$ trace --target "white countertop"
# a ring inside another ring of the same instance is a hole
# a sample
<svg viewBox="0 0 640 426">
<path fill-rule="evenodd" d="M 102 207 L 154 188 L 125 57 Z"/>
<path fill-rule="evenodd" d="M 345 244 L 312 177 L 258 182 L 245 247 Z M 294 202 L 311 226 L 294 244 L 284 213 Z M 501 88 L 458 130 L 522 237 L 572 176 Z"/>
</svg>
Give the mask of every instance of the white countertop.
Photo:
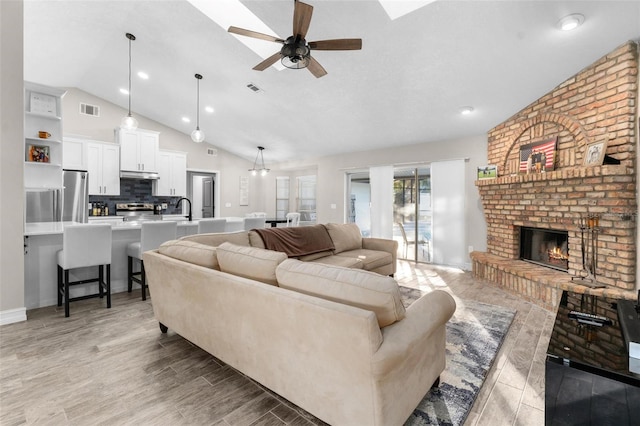
<svg viewBox="0 0 640 426">
<path fill-rule="evenodd" d="M 79 224 L 81 223 L 68 221 L 69 222 L 45 222 L 25 223 L 24 236 L 51 235 L 62 234 L 65 225 L 75 224 Z M 109 223 L 114 231 L 138 230 L 141 229 L 141 221 L 125 221 L 123 222 L 113 222 Z M 176 221 L 178 227 L 197 227 L 197 220 L 189 222 L 188 220 L 183 220 L 179 221 Z"/>
</svg>

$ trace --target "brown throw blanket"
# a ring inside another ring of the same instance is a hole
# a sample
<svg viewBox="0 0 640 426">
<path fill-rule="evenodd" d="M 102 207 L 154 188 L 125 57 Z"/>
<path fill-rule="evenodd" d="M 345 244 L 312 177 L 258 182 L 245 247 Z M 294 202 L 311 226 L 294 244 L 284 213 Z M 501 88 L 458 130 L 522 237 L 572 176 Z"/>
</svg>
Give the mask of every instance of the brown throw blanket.
<svg viewBox="0 0 640 426">
<path fill-rule="evenodd" d="M 335 249 L 334 245 L 326 229 L 323 225 L 313 225 L 313 226 L 274 228 L 255 229 L 262 239 L 267 249 L 286 253 L 290 257 L 297 257 Z"/>
</svg>

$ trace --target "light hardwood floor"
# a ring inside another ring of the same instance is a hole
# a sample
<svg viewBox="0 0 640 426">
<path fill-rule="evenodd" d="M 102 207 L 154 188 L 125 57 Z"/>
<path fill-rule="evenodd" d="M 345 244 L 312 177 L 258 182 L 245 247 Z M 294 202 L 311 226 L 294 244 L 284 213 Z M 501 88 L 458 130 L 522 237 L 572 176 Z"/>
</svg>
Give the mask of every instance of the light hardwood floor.
<svg viewBox="0 0 640 426">
<path fill-rule="evenodd" d="M 0 425 L 40 424 L 61 425 L 118 425 L 125 424 L 148 425 L 306 425 L 322 423 L 273 394 L 170 331 L 167 335 L 161 334 L 152 312 L 152 300 L 140 301 L 139 290 L 131 294 L 121 293 L 114 295 L 111 309 L 104 308 L 104 302 L 94 299 L 71 303 L 71 318 L 64 318 L 64 310 L 52 307 L 28 311 L 28 321 L 0 327 Z M 490 285 L 473 279 L 470 273 L 451 268 L 436 267 L 400 261 L 396 277 L 401 285 L 427 290 L 437 288 L 449 291 L 460 306 L 477 301 L 509 307 L 517 311 L 514 321 L 465 425 L 544 425 L 544 358 L 555 315 Z"/>
</svg>

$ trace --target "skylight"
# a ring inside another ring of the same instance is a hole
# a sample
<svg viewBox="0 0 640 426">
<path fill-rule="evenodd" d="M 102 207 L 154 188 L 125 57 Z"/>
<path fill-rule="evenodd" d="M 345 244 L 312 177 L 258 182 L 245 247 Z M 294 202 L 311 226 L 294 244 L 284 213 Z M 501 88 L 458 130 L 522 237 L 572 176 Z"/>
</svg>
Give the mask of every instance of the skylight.
<svg viewBox="0 0 640 426">
<path fill-rule="evenodd" d="M 378 0 L 390 18 L 390 19 L 394 20 L 398 18 L 414 11 L 426 5 L 435 1 L 436 0 Z"/>
<path fill-rule="evenodd" d="M 279 38 L 283 38 L 270 28 L 256 16 L 245 6 L 238 0 L 188 0 L 191 4 L 216 23 L 226 31 L 231 26 L 235 26 L 248 29 L 266 34 L 273 35 Z M 242 43 L 257 54 L 263 59 L 270 57 L 281 47 L 277 44 L 263 40 L 235 35 L 230 33 L 230 35 L 237 38 Z M 283 65 L 278 60 L 273 66 L 279 70 L 285 69 Z"/>
</svg>

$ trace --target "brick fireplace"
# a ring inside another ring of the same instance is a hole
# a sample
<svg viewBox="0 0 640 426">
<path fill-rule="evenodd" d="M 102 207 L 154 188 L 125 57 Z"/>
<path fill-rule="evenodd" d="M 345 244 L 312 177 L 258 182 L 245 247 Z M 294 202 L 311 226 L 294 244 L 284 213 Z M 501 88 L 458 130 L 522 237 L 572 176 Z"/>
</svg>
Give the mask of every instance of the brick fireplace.
<svg viewBox="0 0 640 426">
<path fill-rule="evenodd" d="M 498 165 L 499 178 L 476 181 L 482 202 L 487 226 L 487 252 L 472 252 L 473 272 L 476 277 L 488 280 L 548 308 L 556 307 L 563 289 L 608 295 L 632 297 L 636 284 L 636 170 L 638 71 L 638 45 L 629 41 L 569 79 L 488 133 L 488 163 Z M 522 228 L 534 228 L 568 232 L 568 268 L 566 272 L 520 261 L 520 233 Z M 575 284 L 570 277 L 583 273 L 582 241 L 584 236 L 580 224 L 588 216 L 599 217 L 596 248 L 597 256 L 597 279 L 606 289 L 595 290 Z M 520 146 L 557 136 L 557 147 L 553 171 L 530 174 L 520 174 Z M 587 144 L 606 140 L 606 157 L 603 165 L 583 165 Z"/>
</svg>

